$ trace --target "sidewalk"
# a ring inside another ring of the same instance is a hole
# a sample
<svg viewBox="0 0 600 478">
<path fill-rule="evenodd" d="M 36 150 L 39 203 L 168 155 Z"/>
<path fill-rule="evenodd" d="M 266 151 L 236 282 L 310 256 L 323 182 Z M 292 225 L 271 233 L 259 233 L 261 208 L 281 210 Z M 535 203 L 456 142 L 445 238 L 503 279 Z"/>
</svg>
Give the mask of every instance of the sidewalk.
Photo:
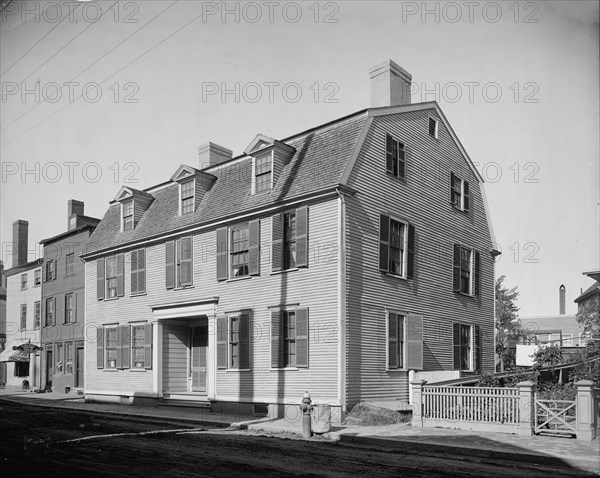
<svg viewBox="0 0 600 478">
<path fill-rule="evenodd" d="M 409 424 L 370 427 L 352 426 L 333 426 L 331 431 L 319 438 L 370 446 L 389 447 L 401 450 L 427 453 L 446 454 L 450 457 L 462 456 L 545 464 L 560 467 L 572 467 L 600 474 L 600 438 L 590 443 L 575 439 L 537 436 L 525 436 L 497 433 L 474 432 L 454 429 L 413 427 Z M 0 399 L 36 405 L 63 408 L 86 412 L 96 412 L 138 418 L 143 417 L 162 422 L 188 423 L 194 425 L 204 424 L 217 427 L 230 427 L 274 434 L 281 433 L 302 435 L 301 415 L 275 420 L 231 413 L 217 413 L 206 409 L 169 406 L 153 407 L 141 407 L 129 405 L 85 403 L 82 396 L 74 394 L 37 394 L 25 392 L 7 393 L 0 391 Z"/>
</svg>

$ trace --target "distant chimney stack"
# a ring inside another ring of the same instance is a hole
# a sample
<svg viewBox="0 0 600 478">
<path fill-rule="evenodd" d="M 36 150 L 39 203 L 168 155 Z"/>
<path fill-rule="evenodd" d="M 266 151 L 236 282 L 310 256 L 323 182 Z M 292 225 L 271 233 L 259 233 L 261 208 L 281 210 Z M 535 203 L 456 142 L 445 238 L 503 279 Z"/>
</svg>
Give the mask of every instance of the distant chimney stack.
<svg viewBox="0 0 600 478">
<path fill-rule="evenodd" d="M 76 229 L 77 225 L 77 216 L 84 216 L 84 202 L 72 199 L 68 201 L 68 230 Z"/>
<path fill-rule="evenodd" d="M 233 155 L 233 151 L 214 143 L 209 142 L 203 145 L 198 148 L 200 170 L 220 164 L 232 159 Z"/>
<path fill-rule="evenodd" d="M 12 263 L 13 268 L 28 262 L 28 221 L 22 220 L 13 221 L 13 240 Z"/>
<path fill-rule="evenodd" d="M 566 286 L 562 285 L 559 288 L 559 314 L 561 315 L 565 315 L 565 287 Z"/>
<path fill-rule="evenodd" d="M 371 107 L 384 107 L 391 106 L 406 105 L 411 103 L 411 87 L 412 75 L 391 60 L 387 61 L 374 67 L 369 70 L 371 93 Z"/>
</svg>

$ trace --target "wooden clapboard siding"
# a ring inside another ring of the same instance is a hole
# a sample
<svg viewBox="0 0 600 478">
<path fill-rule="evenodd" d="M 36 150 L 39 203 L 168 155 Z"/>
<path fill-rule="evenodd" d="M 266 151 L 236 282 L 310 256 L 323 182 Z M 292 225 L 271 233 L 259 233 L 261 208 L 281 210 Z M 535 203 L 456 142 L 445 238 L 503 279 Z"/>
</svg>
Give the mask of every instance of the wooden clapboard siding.
<svg viewBox="0 0 600 478">
<path fill-rule="evenodd" d="M 216 277 L 216 229 L 193 235 L 193 287 L 181 290 L 165 290 L 165 242 L 150 245 L 146 250 L 147 275 L 146 295 L 130 296 L 130 274 L 131 268 L 129 252 L 125 251 L 125 296 L 116 300 L 98 301 L 96 297 L 96 261 L 86 262 L 86 274 L 88 326 L 144 320 L 152 321 L 151 306 L 176 302 L 218 297 L 218 315 L 250 308 L 250 372 L 218 371 L 216 385 L 216 400 L 240 400 L 299 401 L 305 390 L 309 390 L 314 400 L 337 401 L 337 355 L 338 351 L 337 308 L 337 198 L 319 202 L 308 202 L 309 244 L 308 268 L 271 275 L 271 215 L 260 215 L 260 275 L 251 278 L 217 282 Z M 291 371 L 270 371 L 270 306 L 282 304 L 296 304 L 309 309 L 309 368 Z M 91 389 L 152 391 L 152 371 L 137 373 L 126 371 L 110 372 L 96 369 L 96 335 L 89 332 L 86 350 L 87 384 Z"/>
<path fill-rule="evenodd" d="M 162 343 L 163 347 L 162 356 L 162 363 L 163 391 L 174 392 L 184 392 L 188 390 L 188 355 L 189 333 L 189 323 L 186 321 L 172 320 L 164 322 L 163 329 L 163 336 Z"/>
<path fill-rule="evenodd" d="M 362 399 L 391 397 L 402 398 L 407 394 L 407 372 L 386 372 L 385 367 L 385 307 L 423 315 L 424 339 L 424 370 L 452 370 L 452 321 L 480 325 L 483 339 L 483 369 L 489 371 L 493 370 L 493 306 L 494 294 L 493 259 L 490 254 L 491 240 L 479 183 L 443 124 L 439 123 L 439 141 L 428 136 L 428 115 L 437 116 L 434 109 L 374 118 L 348 183 L 359 193 L 347 199 L 346 227 L 347 231 L 347 397 L 350 404 Z M 380 213 L 394 215 L 407 220 L 415 226 L 415 256 L 414 279 L 408 281 L 386 276 L 378 270 L 378 242 L 379 217 Z M 480 296 L 475 299 L 452 292 L 452 245 L 455 241 L 471 246 L 481 253 Z M 385 173 L 385 136 L 387 132 L 406 144 L 406 180 L 400 180 Z M 470 210 L 468 214 L 455 210 L 450 203 L 450 171 L 470 183 Z M 443 251 L 441 258 L 430 251 Z"/>
</svg>

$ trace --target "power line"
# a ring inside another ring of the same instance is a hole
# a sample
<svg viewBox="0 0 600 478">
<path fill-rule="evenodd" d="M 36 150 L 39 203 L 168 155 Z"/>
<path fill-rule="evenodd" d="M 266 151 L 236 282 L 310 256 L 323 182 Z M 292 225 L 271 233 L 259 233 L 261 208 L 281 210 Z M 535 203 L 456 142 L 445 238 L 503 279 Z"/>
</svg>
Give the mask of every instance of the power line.
<svg viewBox="0 0 600 478">
<path fill-rule="evenodd" d="M 14 0 L 10 0 L 5 7 L 1 10 L 0 9 L 0 13 L 4 12 L 13 1 Z"/>
<path fill-rule="evenodd" d="M 203 12 L 185 24 L 177 30 L 157 43 L 149 49 L 106 78 L 99 83 L 101 85 L 131 65 L 168 40 L 200 18 L 206 14 Z M 82 97 L 80 94 L 73 102 L 68 103 L 61 108 L 37 123 L 2 146 L 0 149 L 7 146 L 18 139 L 56 115 L 68 107 Z"/>
<path fill-rule="evenodd" d="M 175 0 L 168 6 L 139 28 L 116 45 L 99 58 L 93 62 L 65 83 L 70 83 L 84 73 L 122 45 L 155 20 L 180 0 Z M 45 98 L 43 101 L 39 102 L 34 106 L 19 116 L 1 130 L 2 132 L 25 116 L 46 102 Z M 61 93 L 64 86 L 60 88 Z"/>
<path fill-rule="evenodd" d="M 9 67 L 5 71 L 0 74 L 0 77 L 6 74 L 10 70 L 24 57 L 33 49 L 40 43 L 66 19 L 71 14 L 67 12 L 67 15 L 44 35 L 30 48 L 24 53 Z M 73 12 L 82 5 L 78 3 Z"/>
</svg>

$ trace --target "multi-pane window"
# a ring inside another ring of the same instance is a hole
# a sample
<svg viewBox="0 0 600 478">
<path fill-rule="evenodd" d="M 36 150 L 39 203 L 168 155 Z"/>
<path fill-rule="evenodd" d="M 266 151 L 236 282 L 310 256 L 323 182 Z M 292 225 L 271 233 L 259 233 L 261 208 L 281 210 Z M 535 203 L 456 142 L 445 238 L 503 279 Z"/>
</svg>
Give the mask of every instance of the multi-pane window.
<svg viewBox="0 0 600 478">
<path fill-rule="evenodd" d="M 390 219 L 390 247 L 389 272 L 396 275 L 403 276 L 405 275 L 405 259 L 406 237 L 406 225 L 407 224 Z"/>
<path fill-rule="evenodd" d="M 134 206 L 133 199 L 122 203 L 123 219 L 123 231 L 133 230 L 134 220 Z"/>
<path fill-rule="evenodd" d="M 386 172 L 398 178 L 405 178 L 405 144 L 395 139 L 390 135 L 386 135 Z"/>
<path fill-rule="evenodd" d="M 438 138 L 438 121 L 433 118 L 429 117 L 429 135 L 436 139 Z"/>
<path fill-rule="evenodd" d="M 55 309 L 54 311 L 55 299 L 53 298 L 47 298 L 45 301 L 45 326 L 50 326 L 55 325 Z"/>
<path fill-rule="evenodd" d="M 145 256 L 145 249 L 139 249 L 131 252 L 131 294 L 140 294 L 146 291 L 145 285 L 146 281 Z"/>
<path fill-rule="evenodd" d="M 283 265 L 284 269 L 294 268 L 296 265 L 296 241 L 297 237 L 296 224 L 296 212 L 284 213 L 283 220 L 284 220 L 283 227 L 283 253 L 284 251 L 283 260 Z"/>
<path fill-rule="evenodd" d="M 26 274 L 21 274 L 21 290 L 23 290 L 27 289 L 27 274 L 25 273 Z"/>
<path fill-rule="evenodd" d="M 64 320 L 66 324 L 75 322 L 74 296 L 73 292 L 65 295 L 65 315 Z"/>
<path fill-rule="evenodd" d="M 42 281 L 41 278 L 41 271 L 42 270 L 38 269 L 34 271 L 34 286 L 40 286 Z"/>
<path fill-rule="evenodd" d="M 480 327 L 476 325 L 469 325 L 458 323 L 453 323 L 453 365 L 455 370 L 481 370 L 481 336 Z"/>
<path fill-rule="evenodd" d="M 404 362 L 403 358 L 404 344 L 404 316 L 389 312 L 388 315 L 388 368 L 393 369 L 399 369 L 403 368 Z"/>
<path fill-rule="evenodd" d="M 137 325 L 132 325 L 131 328 L 132 339 L 131 343 L 132 349 L 132 358 L 133 368 L 145 368 L 145 324 L 141 324 Z"/>
<path fill-rule="evenodd" d="M 169 241 L 165 243 L 166 249 L 166 270 L 165 272 L 167 289 L 187 287 L 193 285 L 193 237 L 185 237 L 174 241 Z"/>
<path fill-rule="evenodd" d="M 283 311 L 283 367 L 292 367 L 296 366 L 296 316 L 295 311 Z"/>
<path fill-rule="evenodd" d="M 20 309 L 20 330 L 22 331 L 26 330 L 27 309 L 27 304 L 21 304 Z"/>
<path fill-rule="evenodd" d="M 259 193 L 265 191 L 271 190 L 271 178 L 272 166 L 271 153 L 267 154 L 262 156 L 255 157 L 255 193 Z"/>
<path fill-rule="evenodd" d="M 63 356 L 64 348 L 62 343 L 57 343 L 56 345 L 55 360 L 55 374 L 63 374 L 64 372 L 64 358 Z"/>
<path fill-rule="evenodd" d="M 248 223 L 236 226 L 230 228 L 230 245 L 230 277 L 240 277 L 249 275 L 249 227 Z"/>
<path fill-rule="evenodd" d="M 229 339 L 230 361 L 230 368 L 240 368 L 239 357 L 240 359 L 239 348 L 240 344 L 239 323 L 239 317 L 235 316 L 230 317 L 229 328 Z"/>
<path fill-rule="evenodd" d="M 399 277 L 411 279 L 413 277 L 414 261 L 414 240 L 415 230 L 413 226 L 405 222 L 396 220 L 386 215 L 380 215 L 379 260 L 379 270 Z"/>
<path fill-rule="evenodd" d="M 72 342 L 66 342 L 65 345 L 65 373 L 68 374 L 73 374 L 74 370 L 74 361 L 73 363 L 74 358 L 73 351 L 74 351 Z"/>
<path fill-rule="evenodd" d="M 461 246 L 460 255 L 460 292 L 468 294 L 472 293 L 471 292 L 472 260 L 472 250 L 462 247 Z"/>
<path fill-rule="evenodd" d="M 181 195 L 181 215 L 186 214 L 194 212 L 194 180 L 184 182 L 180 184 Z"/>
<path fill-rule="evenodd" d="M 66 260 L 66 271 L 65 271 L 67 276 L 75 274 L 74 273 L 74 253 L 70 253 L 72 254 L 67 254 L 65 258 Z"/>
<path fill-rule="evenodd" d="M 459 244 L 454 244 L 453 270 L 453 291 L 474 296 L 479 296 L 480 280 L 480 256 L 479 252 Z"/>
<path fill-rule="evenodd" d="M 56 279 L 56 261 L 53 259 L 51 259 L 46 262 L 46 281 L 48 281 Z"/>
<path fill-rule="evenodd" d="M 38 329 L 40 328 L 41 316 L 41 302 L 37 300 L 34 304 L 34 329 Z"/>
<path fill-rule="evenodd" d="M 457 176 L 453 173 L 451 173 L 451 182 L 450 186 L 451 198 L 451 203 L 456 209 L 467 212 L 469 211 L 469 184 L 467 181 L 463 180 Z"/>
<path fill-rule="evenodd" d="M 111 256 L 106 259 L 106 298 L 117 298 L 117 256 Z"/>
<path fill-rule="evenodd" d="M 105 357 L 106 363 L 105 367 L 109 369 L 115 369 L 117 366 L 117 327 L 107 327 L 105 330 Z"/>
<path fill-rule="evenodd" d="M 233 315 L 217 317 L 217 367 L 220 369 L 227 369 L 246 370 L 250 368 L 249 359 L 249 312 L 241 312 Z"/>
</svg>

